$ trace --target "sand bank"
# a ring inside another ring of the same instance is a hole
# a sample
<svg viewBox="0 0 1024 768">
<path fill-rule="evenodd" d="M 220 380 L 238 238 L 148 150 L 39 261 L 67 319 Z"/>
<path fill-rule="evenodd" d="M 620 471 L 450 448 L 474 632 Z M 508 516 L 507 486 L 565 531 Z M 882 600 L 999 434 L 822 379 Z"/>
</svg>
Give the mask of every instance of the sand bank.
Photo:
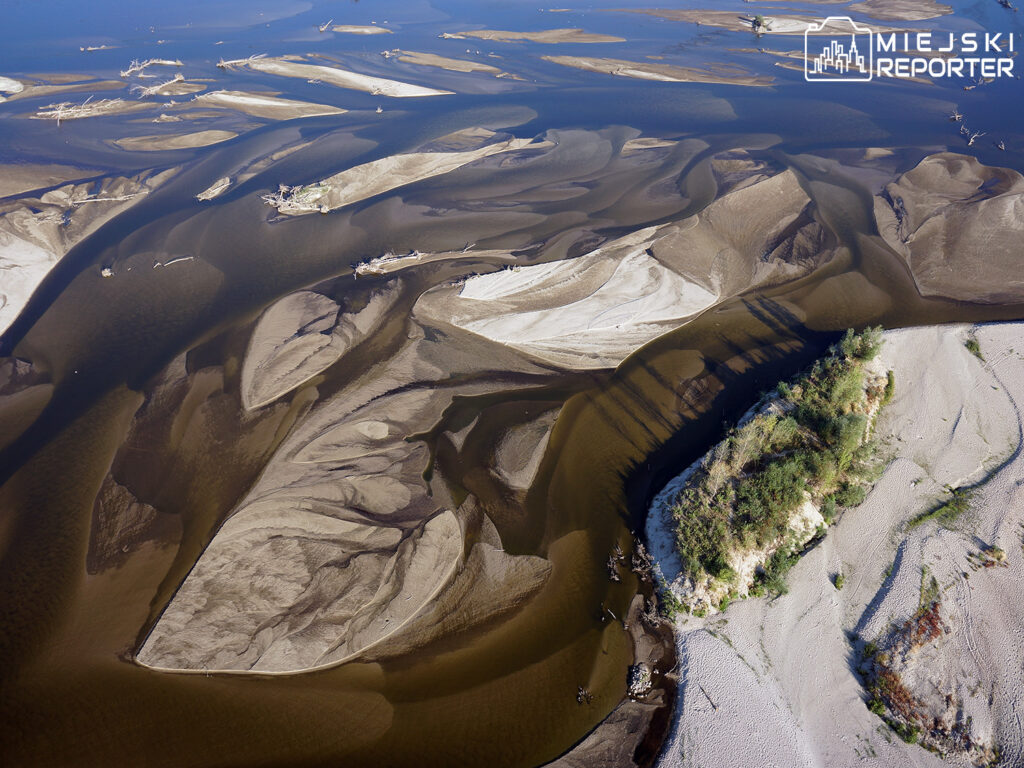
<svg viewBox="0 0 1024 768">
<path fill-rule="evenodd" d="M 8 99 L 11 95 L 19 93 L 24 90 L 24 85 L 21 81 L 0 75 L 0 93 L 5 94 L 7 96 L 0 95 L 0 101 Z"/>
<path fill-rule="evenodd" d="M 131 178 L 110 177 L 100 180 L 98 185 L 91 180 L 80 184 L 70 183 L 35 196 L 25 196 L 0 203 L 0 271 L 5 276 L 0 285 L 0 334 L 7 328 L 28 301 L 29 297 L 56 262 L 74 245 L 118 213 L 128 208 L 173 175 L 175 171 L 166 171 L 158 174 L 144 173 Z"/>
<path fill-rule="evenodd" d="M 579 43 L 583 44 L 625 42 L 624 38 L 604 34 L 588 33 L 578 28 L 565 28 L 528 32 L 497 30 L 471 30 L 454 33 L 443 33 L 440 38 L 449 39 L 479 39 L 497 42 L 514 42 L 523 41 L 548 44 Z"/>
<path fill-rule="evenodd" d="M 544 56 L 543 59 L 564 66 L 590 71 L 637 79 L 671 82 L 692 82 L 715 83 L 755 86 L 768 86 L 773 84 L 775 78 L 745 72 L 734 66 L 718 68 L 711 67 L 706 69 L 688 67 L 650 62 L 638 62 L 607 58 L 595 58 L 571 56 Z"/>
<path fill-rule="evenodd" d="M 879 20 L 890 21 L 917 21 L 934 18 L 952 13 L 952 7 L 933 0 L 863 0 L 845 7 L 845 11 L 863 14 Z"/>
<path fill-rule="evenodd" d="M 330 28 L 335 32 L 346 34 L 366 35 L 387 34 L 392 33 L 392 30 L 379 26 L 341 25 L 335 25 Z"/>
<path fill-rule="evenodd" d="M 397 354 L 380 363 L 386 370 L 386 381 L 368 370 L 307 415 L 287 438 L 250 492 L 220 529 L 166 609 L 138 656 L 142 663 L 160 668 L 271 673 L 297 672 L 360 657 L 369 661 L 403 653 L 441 636 L 450 636 L 516 610 L 544 585 L 551 567 L 543 558 L 507 554 L 493 525 L 470 501 L 455 510 L 424 493 L 422 473 L 426 454 L 424 444 L 404 438 L 434 424 L 450 403 L 450 392 L 435 388 L 404 386 L 409 381 L 448 374 L 423 356 L 424 340 L 409 338 Z M 372 287 L 349 308 L 311 290 L 292 293 L 267 310 L 256 325 L 242 365 L 243 393 L 254 409 L 299 387 L 316 387 L 316 374 L 327 366 L 344 365 L 379 328 L 401 286 L 387 292 Z M 551 418 L 517 436 L 515 449 L 528 458 L 513 471 L 525 483 Z"/>
<path fill-rule="evenodd" d="M 193 99 L 190 104 L 205 107 L 230 109 L 257 117 L 278 120 L 284 120 L 321 115 L 342 114 L 348 110 L 333 106 L 284 98 L 274 95 L 239 91 L 219 90 L 201 94 Z"/>
<path fill-rule="evenodd" d="M 507 73 L 496 67 L 479 62 L 469 60 L 449 58 L 434 54 L 396 49 L 387 53 L 396 57 L 398 61 L 423 66 L 430 66 L 457 72 L 472 73 L 480 72 L 498 77 L 517 77 Z"/>
<path fill-rule="evenodd" d="M 666 331 L 666 324 L 697 312 L 714 303 L 718 296 L 709 289 L 670 270 L 649 255 L 648 250 L 664 233 L 653 227 L 630 235 L 579 258 L 527 267 L 517 267 L 469 279 L 457 295 L 438 298 L 448 309 L 448 322 L 553 362 L 574 364 L 584 367 L 605 367 L 615 365 L 635 348 Z M 430 316 L 441 309 L 429 300 L 419 304 L 418 311 Z"/>
<path fill-rule="evenodd" d="M 886 187 L 883 193 L 875 198 L 874 210 L 879 229 L 886 242 L 905 258 L 923 295 L 943 295 L 959 299 L 997 303 L 1023 300 L 1024 281 L 1018 256 L 1024 232 L 1024 177 L 1014 170 L 983 165 L 971 156 L 952 153 L 939 153 L 925 158 L 914 168 Z"/>
<path fill-rule="evenodd" d="M 264 200 L 285 215 L 301 215 L 318 212 L 324 213 L 415 182 L 448 173 L 490 155 L 529 148 L 540 148 L 548 145 L 529 139 L 507 138 L 493 142 L 494 132 L 483 129 L 468 129 L 442 138 L 436 144 L 459 151 L 416 152 L 390 156 L 354 167 L 311 185 L 281 190 L 277 193 L 265 196 Z"/>
<path fill-rule="evenodd" d="M 222 177 L 216 181 L 209 187 L 196 195 L 196 198 L 201 201 L 205 201 L 213 199 L 222 194 L 231 186 L 231 177 Z"/>
<path fill-rule="evenodd" d="M 617 9 L 616 12 L 641 13 L 674 21 L 680 21 L 726 29 L 732 31 L 753 33 L 754 14 L 744 14 L 731 11 L 705 10 L 647 9 Z M 822 21 L 821 17 L 804 14 L 763 15 L 767 28 L 766 35 L 804 35 L 810 24 L 820 25 Z M 849 30 L 835 22 L 830 22 L 810 32 L 811 36 L 822 35 L 849 34 Z M 875 32 L 894 32 L 898 29 L 870 23 L 863 25 Z"/>
<path fill-rule="evenodd" d="M 208 130 L 191 133 L 171 135 L 160 135 L 128 137 L 112 141 L 117 147 L 132 151 L 159 151 L 201 147 L 218 143 L 235 138 L 238 134 L 232 131 L 222 130 Z"/>
<path fill-rule="evenodd" d="M 86 91 L 111 91 L 123 89 L 127 87 L 125 83 L 115 80 L 93 80 L 86 82 L 62 83 L 52 84 L 45 81 L 39 81 L 23 82 L 23 89 L 11 93 L 7 97 L 6 101 L 13 101 L 53 95 Z"/>
<path fill-rule="evenodd" d="M 518 266 L 491 274 L 472 277 L 460 288 L 439 288 L 425 293 L 416 306 L 416 313 L 435 322 L 450 323 L 552 363 L 569 367 L 613 367 L 639 346 L 677 326 L 682 319 L 754 285 L 798 276 L 832 254 L 822 247 L 820 226 L 804 214 L 808 199 L 791 171 L 766 178 L 739 157 L 727 153 L 715 161 L 723 174 L 734 170 L 737 187 L 714 202 L 699 214 L 681 222 L 640 230 L 580 257 L 541 265 Z M 633 151 L 657 151 L 660 141 L 651 148 Z"/>
<path fill-rule="evenodd" d="M 337 68 L 291 61 L 281 58 L 263 58 L 246 60 L 244 65 L 252 69 L 269 74 L 317 81 L 343 88 L 396 98 L 450 95 L 452 92 L 366 75 Z"/>
<path fill-rule="evenodd" d="M 64 121 L 121 114 L 125 114 L 153 109 L 154 105 L 141 102 L 132 102 L 117 98 L 93 100 L 91 98 L 81 103 L 62 102 L 48 105 L 36 111 L 31 117 L 35 119 L 55 120 L 59 123 Z"/>
<path fill-rule="evenodd" d="M 920 766 L 965 765 L 964 759 L 951 754 L 946 760 L 902 741 L 867 708 L 849 632 L 872 642 L 918 609 L 924 565 L 942 587 L 943 618 L 951 632 L 918 653 L 933 661 L 903 681 L 921 701 L 957 701 L 974 739 L 1000 745 L 1007 765 L 1022 760 L 1020 714 L 1024 704 L 1024 677 L 1016 661 L 1024 651 L 1024 639 L 1016 629 L 1024 619 L 1021 601 L 1007 598 L 1024 587 L 1020 534 L 1023 518 L 1018 481 L 1024 476 L 1019 403 L 1024 402 L 1024 358 L 1012 350 L 1020 345 L 1020 324 L 1001 324 L 969 329 L 963 326 L 930 327 L 888 332 L 879 363 L 895 371 L 897 396 L 878 422 L 877 430 L 894 457 L 865 503 L 844 515 L 821 544 L 804 557 L 789 574 L 790 593 L 775 600 L 749 600 L 734 604 L 718 620 L 685 619 L 677 625 L 682 704 L 673 738 L 659 764 L 666 768 L 695 765 L 911 765 Z M 1001 466 L 953 531 L 929 523 L 907 531 L 905 523 L 943 498 L 943 486 L 974 483 Z M 979 568 L 970 565 L 982 545 L 997 544 L 1008 553 L 1006 568 Z M 987 362 L 978 361 L 963 345 L 969 333 L 976 333 Z M 836 572 L 846 579 L 841 591 L 832 586 Z M 661 535 L 648 526 L 649 537 Z"/>
</svg>

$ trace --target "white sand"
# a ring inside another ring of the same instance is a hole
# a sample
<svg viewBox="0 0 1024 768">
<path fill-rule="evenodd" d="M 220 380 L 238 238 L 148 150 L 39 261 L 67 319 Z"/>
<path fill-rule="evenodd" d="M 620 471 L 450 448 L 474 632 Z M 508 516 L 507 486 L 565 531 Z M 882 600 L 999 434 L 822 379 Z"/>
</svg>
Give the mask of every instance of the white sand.
<svg viewBox="0 0 1024 768">
<path fill-rule="evenodd" d="M 641 62 L 618 59 L 571 56 L 543 56 L 544 60 L 564 66 L 581 70 L 637 79 L 667 82 L 696 82 L 729 84 L 753 86 L 769 86 L 774 82 L 774 78 L 745 72 L 734 67 L 727 72 L 650 62 Z"/>
<path fill-rule="evenodd" d="M 47 191 L 38 196 L 27 196 L 0 203 L 0 332 L 6 329 L 25 305 L 48 271 L 71 247 L 118 213 L 133 205 L 149 191 L 175 174 L 171 169 L 158 174 L 142 173 L 132 178 L 110 177 L 102 180 L 98 186 L 92 181 L 80 184 L 70 183 Z M 72 174 L 75 169 L 64 169 L 63 173 Z M 45 180 L 48 176 L 40 175 L 39 180 Z"/>
<path fill-rule="evenodd" d="M 660 335 L 681 319 L 712 305 L 719 297 L 711 284 L 700 283 L 674 271 L 650 255 L 648 250 L 678 231 L 674 225 L 642 229 L 576 259 L 530 266 L 517 267 L 470 278 L 459 290 L 443 289 L 428 292 L 417 304 L 416 312 L 431 319 L 452 324 L 556 364 L 572 367 L 613 367 L 639 346 Z"/>
<path fill-rule="evenodd" d="M 717 295 L 668 269 L 648 255 L 649 240 L 657 235 L 656 227 L 633 234 L 582 257 L 561 262 L 509 269 L 469 279 L 450 309 L 453 323 L 491 339 L 525 349 L 542 357 L 563 358 L 576 345 L 600 356 L 605 365 L 665 331 L 655 323 L 677 320 L 693 314 L 715 302 Z M 574 301 L 564 300 L 575 292 L 580 297 Z"/>
<path fill-rule="evenodd" d="M 589 33 L 577 28 L 565 28 L 530 32 L 499 30 L 471 30 L 454 33 L 443 33 L 440 37 L 448 39 L 464 39 L 473 38 L 499 42 L 513 42 L 524 41 L 548 44 L 581 43 L 585 44 L 594 43 L 601 43 L 624 42 L 625 38 L 595 33 Z"/>
<path fill-rule="evenodd" d="M 282 197 L 271 195 L 264 199 L 283 214 L 298 215 L 334 210 L 415 182 L 449 173 L 473 162 L 495 154 L 529 148 L 540 148 L 548 145 L 528 139 L 511 138 L 483 144 L 495 136 L 493 132 L 482 129 L 472 129 L 451 134 L 439 141 L 449 140 L 453 145 L 481 145 L 460 151 L 415 152 L 389 156 L 350 168 L 312 185 L 294 190 Z"/>
<path fill-rule="evenodd" d="M 279 120 L 284 120 L 322 115 L 344 114 L 347 110 L 334 106 L 278 97 L 273 95 L 239 91 L 219 90 L 199 95 L 192 100 L 191 105 L 196 106 L 230 109 L 258 117 Z"/>
<path fill-rule="evenodd" d="M 976 738 L 994 735 L 1009 766 L 1024 760 L 1024 734 L 1019 723 L 1024 706 L 1024 677 L 1018 660 L 1024 655 L 1024 606 L 1018 597 L 1024 585 L 1021 533 L 1024 509 L 1018 484 L 1024 476 L 1019 403 L 1024 403 L 1024 358 L 1018 351 L 1024 329 L 1020 324 L 983 325 L 976 332 L 989 363 L 980 363 L 962 345 L 968 329 L 960 325 L 888 332 L 881 363 L 896 372 L 896 397 L 878 423 L 878 435 L 888 439 L 896 456 L 864 505 L 843 515 L 822 544 L 805 556 L 789 574 L 790 594 L 777 599 L 735 602 L 716 620 L 683 619 L 678 625 L 681 698 L 674 735 L 659 764 L 665 768 L 680 766 L 922 766 L 963 765 L 955 756 L 943 761 L 918 746 L 904 744 L 864 705 L 861 685 L 852 671 L 846 632 L 855 631 L 869 641 L 917 609 L 921 565 L 926 563 L 944 588 L 944 616 L 952 629 L 914 689 L 916 695 L 935 697 L 934 685 L 961 696 Z M 901 523 L 932 506 L 945 485 L 976 481 L 1013 450 L 1013 459 L 982 491 L 955 533 L 929 523 L 906 533 Z M 979 550 L 979 542 L 999 544 L 1009 555 L 1009 567 L 970 572 L 965 553 Z M 663 551 L 665 530 L 648 523 L 653 550 Z M 830 577 L 840 569 L 847 578 L 843 590 L 835 591 Z M 884 575 L 896 557 L 891 580 Z M 713 709 L 701 686 L 718 707 Z"/>
<path fill-rule="evenodd" d="M 332 31 L 345 34 L 367 35 L 386 34 L 392 33 L 392 30 L 383 27 L 375 26 L 345 25 L 336 25 L 332 27 Z"/>
<path fill-rule="evenodd" d="M 375 77 L 333 67 L 288 61 L 283 58 L 262 58 L 249 60 L 245 63 L 249 68 L 269 74 L 318 81 L 339 87 L 396 98 L 433 96 L 438 95 L 452 95 L 451 91 L 440 90 L 393 80 Z"/>
<path fill-rule="evenodd" d="M 21 82 L 12 78 L 0 76 L 0 92 L 11 94 L 18 93 L 24 90 L 25 85 Z"/>
<path fill-rule="evenodd" d="M 35 289 L 58 259 L 57 254 L 0 229 L 0 273 L 3 277 L 0 281 L 0 334 L 9 326 L 26 303 Z"/>
</svg>

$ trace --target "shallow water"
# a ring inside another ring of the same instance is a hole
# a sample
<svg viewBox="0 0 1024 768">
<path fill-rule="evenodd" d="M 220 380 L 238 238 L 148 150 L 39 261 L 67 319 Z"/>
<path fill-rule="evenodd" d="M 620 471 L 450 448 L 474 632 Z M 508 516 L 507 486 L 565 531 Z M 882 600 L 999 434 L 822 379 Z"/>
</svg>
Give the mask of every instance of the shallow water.
<svg viewBox="0 0 1024 768">
<path fill-rule="evenodd" d="M 1024 308 L 921 299 L 906 268 L 875 232 L 869 183 L 824 169 L 810 158 L 874 146 L 892 147 L 891 168 L 904 171 L 933 150 L 966 151 L 945 115 L 954 102 L 1007 142 L 1007 152 L 986 143 L 970 149 L 984 163 L 1024 168 L 1019 80 L 963 91 L 954 84 L 810 85 L 794 72 L 769 66 L 778 83 L 772 89 L 632 81 L 557 67 L 538 55 L 663 56 L 689 64 L 733 57 L 726 48 L 757 46 L 753 37 L 624 13 L 542 13 L 521 3 L 418 2 L 347 6 L 286 3 L 276 19 L 242 3 L 186 3 L 156 10 L 57 2 L 45 21 L 30 4 L 12 6 L 0 42 L 2 75 L 60 71 L 114 79 L 131 58 L 178 57 L 190 77 L 215 77 L 219 88 L 263 87 L 352 110 L 343 115 L 267 124 L 238 115 L 219 123 L 244 134 L 222 145 L 169 152 L 125 152 L 105 140 L 156 131 L 133 115 L 55 124 L 17 117 L 65 95 L 0 104 L 0 162 L 69 163 L 100 175 L 179 167 L 170 181 L 77 245 L 57 265 L 0 342 L 0 353 L 30 360 L 55 383 L 54 396 L 32 425 L 0 452 L 3 559 L 0 565 L 3 743 L 16 763 L 49 764 L 537 765 L 563 753 L 601 721 L 622 697 L 633 649 L 621 624 L 605 620 L 603 607 L 621 617 L 638 586 L 634 578 L 610 583 L 603 562 L 616 541 L 626 547 L 652 492 L 720 434 L 722 420 L 824 347 L 844 327 L 1021 318 Z M 438 356 L 460 374 L 415 385 L 451 389 L 453 406 L 418 435 L 433 455 L 422 489 L 457 502 L 473 496 L 496 524 L 508 552 L 544 555 L 555 568 L 549 584 L 520 612 L 396 658 L 289 676 L 163 673 L 136 665 L 131 657 L 218 528 L 260 475 L 291 425 L 400 349 L 415 327 L 411 306 L 430 288 L 505 264 L 507 259 L 468 255 L 403 270 L 401 294 L 382 329 L 309 388 L 250 419 L 238 403 L 238 367 L 256 316 L 278 297 L 312 284 L 344 305 L 358 306 L 370 289 L 395 277 L 352 277 L 354 264 L 387 253 L 503 249 L 527 264 L 578 254 L 605 239 L 698 212 L 719 194 L 706 159 L 730 147 L 746 149 L 776 169 L 794 168 L 840 253 L 807 276 L 728 300 L 640 349 L 614 371 L 563 372 L 542 367 L 505 369 L 472 359 L 464 337 L 425 327 Z M 275 220 L 258 196 L 280 184 L 308 183 L 363 162 L 410 149 L 457 129 L 482 125 L 527 138 L 558 130 L 559 147 L 527 165 L 480 164 L 324 215 Z M 218 58 L 311 51 L 333 54 L 358 70 L 461 91 L 456 96 L 388 101 L 377 116 L 378 96 L 215 67 Z M 132 550 L 120 567 L 87 575 L 93 504 L 108 469 L 171 520 L 172 532 Z M 513 494 L 487 472 L 501 430 L 561 406 L 537 479 L 526 494 Z M 225 396 L 184 446 L 168 438 L 189 400 L 156 400 L 140 444 L 126 443 L 133 414 L 182 371 L 214 371 Z M 526 81 L 502 81 L 413 68 L 385 69 L 377 51 L 386 46 L 463 56 L 466 48 L 497 52 Z M 438 33 L 472 25 L 514 29 L 578 26 L 628 39 L 599 48 L 437 40 Z M 676 148 L 653 164 L 614 165 L 618 146 L 634 134 L 702 140 L 707 149 Z M 208 204 L 195 201 L 196 191 L 266 155 L 301 142 L 310 142 Z M 333 14 L 335 23 L 389 22 L 398 32 L 364 39 L 315 31 Z M 994 4 L 959 4 L 949 23 L 1017 24 Z M 563 199 L 550 190 L 576 182 L 587 193 Z M 77 47 L 109 40 L 119 48 L 82 54 Z M 196 260 L 155 270 L 152 263 L 187 255 Z M 574 698 L 581 684 L 595 696 L 585 707 Z M 460 448 L 448 436 L 472 424 Z"/>
</svg>

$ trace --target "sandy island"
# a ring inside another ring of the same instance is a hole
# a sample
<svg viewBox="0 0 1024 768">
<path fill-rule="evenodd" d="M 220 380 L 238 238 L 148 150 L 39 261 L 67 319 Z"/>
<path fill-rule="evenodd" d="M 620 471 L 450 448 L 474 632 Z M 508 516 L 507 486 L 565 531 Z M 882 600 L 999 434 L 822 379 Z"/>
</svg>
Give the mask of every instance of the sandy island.
<svg viewBox="0 0 1024 768">
<path fill-rule="evenodd" d="M 319 81 L 334 86 L 380 95 L 398 98 L 449 95 L 453 92 L 361 74 L 338 68 L 297 62 L 281 58 L 263 58 L 246 60 L 245 65 L 250 68 L 268 74 Z"/>
<path fill-rule="evenodd" d="M 325 213 L 412 183 L 451 172 L 475 161 L 495 154 L 531 148 L 539 149 L 550 145 L 542 141 L 509 137 L 497 140 L 494 132 L 481 128 L 459 131 L 432 142 L 431 151 L 414 152 L 386 157 L 353 167 L 310 185 L 279 190 L 277 194 L 265 195 L 264 200 L 285 215 L 302 215 L 312 213 Z"/>
<path fill-rule="evenodd" d="M 376 26 L 344 25 L 334 25 L 331 30 L 338 33 L 362 35 L 391 34 L 392 30 L 382 27 Z"/>
<path fill-rule="evenodd" d="M 639 62 L 607 58 L 593 58 L 573 56 L 543 56 L 543 60 L 582 70 L 638 79 L 671 82 L 690 82 L 715 83 L 754 86 L 771 86 L 774 82 L 774 77 L 752 74 L 736 66 L 699 68 L 688 67 L 650 62 Z"/>
<path fill-rule="evenodd" d="M 625 42 L 624 38 L 608 35 L 584 32 L 582 29 L 572 28 L 570 29 L 555 29 L 532 32 L 497 30 L 470 30 L 453 33 L 443 33 L 440 37 L 444 39 L 478 39 L 496 42 L 518 42 L 523 41 L 546 44 L 581 43 L 602 43 Z"/>
<path fill-rule="evenodd" d="M 201 147 L 222 142 L 237 137 L 237 133 L 225 130 L 208 130 L 191 133 L 170 135 L 159 135 L 130 137 L 114 140 L 114 144 L 123 149 L 134 151 L 159 151 Z"/>
<path fill-rule="evenodd" d="M 284 120 L 322 115 L 343 114 L 348 110 L 333 106 L 285 98 L 272 94 L 225 90 L 217 90 L 196 96 L 189 104 L 196 106 L 230 109 L 257 117 L 278 120 Z"/>
</svg>

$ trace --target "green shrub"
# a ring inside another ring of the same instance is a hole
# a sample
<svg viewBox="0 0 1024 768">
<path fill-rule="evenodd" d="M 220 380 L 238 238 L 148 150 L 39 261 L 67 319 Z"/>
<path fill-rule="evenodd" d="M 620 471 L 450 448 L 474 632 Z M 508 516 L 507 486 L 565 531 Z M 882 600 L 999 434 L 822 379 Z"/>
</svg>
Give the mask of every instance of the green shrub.
<svg viewBox="0 0 1024 768">
<path fill-rule="evenodd" d="M 819 502 L 826 524 L 834 521 L 838 506 L 856 506 L 867 496 L 863 483 L 877 469 L 872 463 L 878 446 L 865 438 L 869 422 L 864 413 L 872 397 L 882 397 L 878 389 L 866 390 L 863 361 L 874 358 L 881 344 L 880 329 L 869 328 L 859 334 L 849 330 L 840 342 L 802 374 L 778 385 L 777 391 L 789 410 L 785 414 L 758 413 L 714 448 L 673 503 L 672 512 L 676 526 L 675 537 L 684 572 L 695 579 L 709 575 L 730 584 L 736 577 L 727 565 L 735 549 L 770 546 L 786 535 L 792 514 L 808 497 Z M 765 565 L 754 589 L 780 594 L 785 592 L 785 572 L 796 558 L 787 549 Z"/>
<path fill-rule="evenodd" d="M 842 571 L 838 571 L 834 576 L 833 582 L 834 586 L 837 591 L 842 589 L 845 583 L 845 576 Z"/>
<path fill-rule="evenodd" d="M 843 507 L 854 507 L 858 506 L 865 500 L 867 493 L 866 489 L 862 486 L 855 484 L 843 483 L 835 495 L 835 499 L 837 504 Z"/>
<path fill-rule="evenodd" d="M 981 351 L 980 345 L 977 339 L 973 336 L 966 339 L 964 346 L 976 357 L 984 363 L 985 359 Z"/>
<path fill-rule="evenodd" d="M 919 738 L 920 730 L 915 726 L 909 726 L 903 723 L 890 723 L 891 727 L 903 741 L 909 744 L 916 744 Z"/>
<path fill-rule="evenodd" d="M 895 376 L 893 371 L 889 370 L 887 373 L 887 379 L 881 403 L 883 406 L 891 402 L 895 392 Z"/>
<path fill-rule="evenodd" d="M 837 510 L 837 503 L 834 495 L 829 495 L 823 502 L 820 509 L 823 518 L 826 524 L 830 525 L 834 521 Z"/>
<path fill-rule="evenodd" d="M 885 715 L 886 711 L 883 703 L 878 697 L 873 697 L 867 704 L 869 710 L 873 713 L 879 716 Z"/>
<path fill-rule="evenodd" d="M 949 489 L 950 498 L 943 503 L 912 518 L 908 525 L 908 530 L 928 521 L 935 520 L 944 526 L 948 526 L 968 510 L 973 494 L 973 490 L 965 488 Z"/>
<path fill-rule="evenodd" d="M 882 326 L 866 327 L 860 334 L 855 333 L 852 329 L 848 329 L 840 344 L 840 349 L 843 355 L 849 358 L 866 361 L 874 359 L 880 351 L 882 344 Z"/>
</svg>

